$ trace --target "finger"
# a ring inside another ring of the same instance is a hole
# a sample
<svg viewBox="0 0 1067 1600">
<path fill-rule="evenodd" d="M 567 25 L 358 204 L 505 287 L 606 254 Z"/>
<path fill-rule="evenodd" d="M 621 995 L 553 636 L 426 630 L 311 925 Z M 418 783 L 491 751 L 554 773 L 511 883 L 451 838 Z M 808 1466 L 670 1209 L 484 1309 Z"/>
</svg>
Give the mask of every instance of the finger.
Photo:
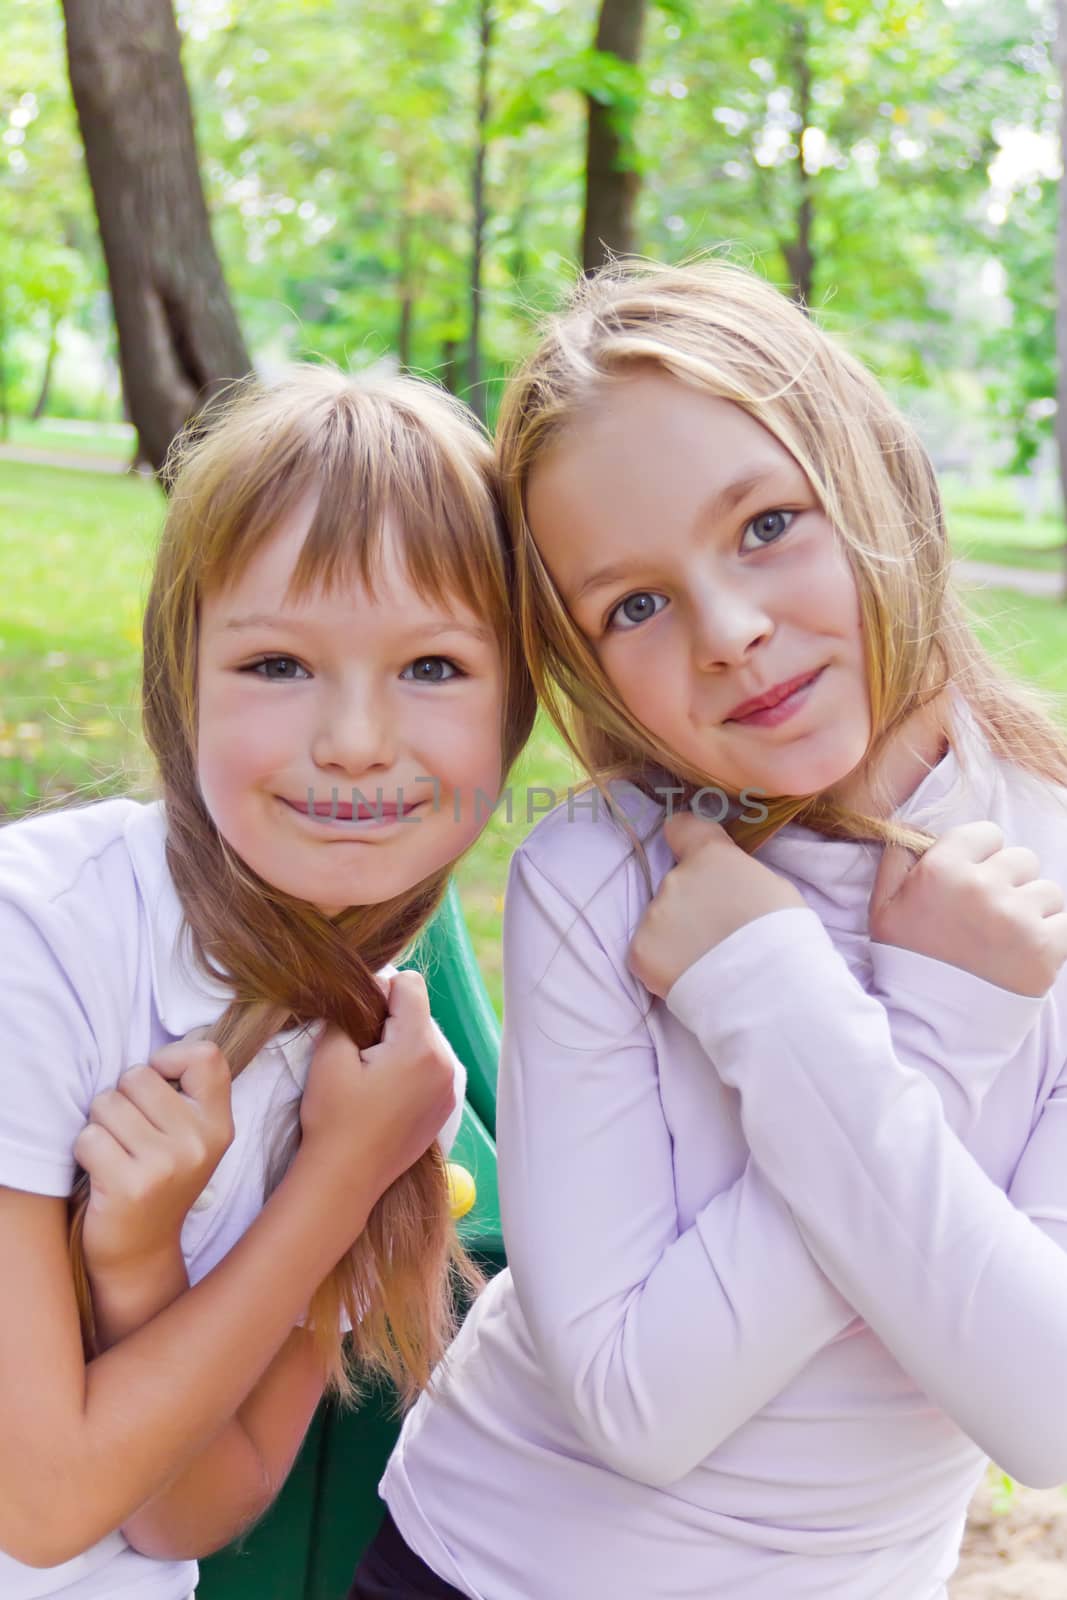
<svg viewBox="0 0 1067 1600">
<path fill-rule="evenodd" d="M 393 977 L 389 999 L 389 1010 L 379 1042 L 361 1051 L 361 1059 L 366 1066 L 372 1064 L 380 1050 L 402 1051 L 412 1048 L 424 1039 L 432 1020 L 427 987 L 421 974 L 408 968 Z"/>
<path fill-rule="evenodd" d="M 1039 878 L 1017 887 L 1014 900 L 1035 912 L 1043 918 L 1051 918 L 1064 910 L 1065 904 L 1064 892 L 1061 886 L 1052 880 Z"/>
<path fill-rule="evenodd" d="M 72 1152 L 77 1163 L 87 1176 L 91 1190 L 106 1193 L 110 1186 L 118 1182 L 124 1166 L 131 1162 L 131 1157 L 106 1129 L 97 1124 L 87 1124 L 75 1139 Z"/>
<path fill-rule="evenodd" d="M 870 899 L 870 911 L 881 910 L 892 901 L 917 863 L 913 853 L 902 846 L 891 843 L 885 846 L 875 877 Z"/>
<path fill-rule="evenodd" d="M 951 855 L 960 859 L 975 862 L 983 861 L 1004 848 L 1005 839 L 1002 829 L 992 821 L 980 820 L 953 826 L 946 830 L 935 842 L 931 849 L 931 853 L 935 850 L 942 855 Z"/>
<path fill-rule="evenodd" d="M 1067 959 L 1067 912 L 1061 912 L 1049 916 L 1042 925 L 1047 938 L 1049 947 L 1061 966 Z"/>
<path fill-rule="evenodd" d="M 232 1081 L 229 1065 L 224 1055 L 212 1041 L 204 1039 L 184 1039 L 162 1047 L 151 1055 L 149 1064 L 161 1077 L 175 1084 L 192 1099 L 202 1102 L 229 1095 Z"/>
<path fill-rule="evenodd" d="M 102 1127 L 130 1156 L 137 1156 L 159 1141 L 159 1132 L 131 1100 L 116 1090 L 103 1093 L 95 1098 L 89 1108 L 90 1123 Z"/>
<path fill-rule="evenodd" d="M 665 821 L 663 829 L 664 837 L 676 860 L 680 862 L 698 849 L 710 844 L 719 843 L 731 849 L 738 848 L 720 824 L 698 816 L 688 809 L 677 813 Z"/>
<path fill-rule="evenodd" d="M 186 1123 L 191 1111 L 189 1097 L 175 1091 L 175 1086 L 150 1065 L 142 1065 L 130 1069 L 120 1077 L 116 1090 L 134 1104 L 152 1126 L 163 1136 L 169 1136 Z"/>
<path fill-rule="evenodd" d="M 995 852 L 986 862 L 987 869 L 997 880 L 1011 886 L 1025 885 L 1038 878 L 1040 873 L 1040 860 L 1033 850 L 1022 846 L 1010 846 Z"/>
<path fill-rule="evenodd" d="M 386 1023 L 423 1024 L 429 1020 L 431 1013 L 427 985 L 421 973 L 412 969 L 405 969 L 394 976 L 390 989 Z"/>
<path fill-rule="evenodd" d="M 102 1124 L 90 1122 L 84 1127 L 74 1141 L 72 1152 L 75 1160 L 97 1187 L 113 1178 L 122 1163 L 131 1159 L 129 1152 Z"/>
</svg>

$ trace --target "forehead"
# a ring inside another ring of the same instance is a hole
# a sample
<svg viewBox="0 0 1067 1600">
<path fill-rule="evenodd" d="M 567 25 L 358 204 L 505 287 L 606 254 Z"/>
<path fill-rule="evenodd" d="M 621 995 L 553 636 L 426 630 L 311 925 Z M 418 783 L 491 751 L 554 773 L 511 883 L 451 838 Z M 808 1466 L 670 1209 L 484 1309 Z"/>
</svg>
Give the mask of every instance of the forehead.
<svg viewBox="0 0 1067 1600">
<path fill-rule="evenodd" d="M 594 543 L 640 541 L 680 516 L 690 520 L 697 510 L 733 485 L 796 468 L 793 458 L 781 443 L 749 413 L 730 401 L 706 393 L 661 372 L 650 369 L 605 382 L 591 403 L 534 464 L 528 483 L 527 509 L 533 536 L 552 566 L 561 561 L 570 569 L 582 564 Z"/>
<path fill-rule="evenodd" d="M 445 616 L 467 621 L 478 620 L 469 604 L 443 586 L 438 594 L 417 583 L 405 555 L 405 541 L 393 513 L 386 510 L 373 561 L 364 574 L 355 560 L 336 565 L 328 574 L 298 582 L 298 571 L 318 507 L 318 493 L 311 491 L 280 518 L 242 568 L 221 585 L 208 590 L 203 597 L 204 617 L 228 620 L 242 612 L 269 613 L 277 616 L 316 613 L 395 612 L 398 619 L 411 623 Z"/>
</svg>

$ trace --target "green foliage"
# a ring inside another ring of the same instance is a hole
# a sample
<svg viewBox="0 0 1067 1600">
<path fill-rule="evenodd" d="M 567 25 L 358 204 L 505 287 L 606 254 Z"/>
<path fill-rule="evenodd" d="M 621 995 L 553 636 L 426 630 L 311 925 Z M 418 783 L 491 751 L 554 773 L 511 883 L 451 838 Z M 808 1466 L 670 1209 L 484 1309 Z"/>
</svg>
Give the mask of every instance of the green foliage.
<svg viewBox="0 0 1067 1600">
<path fill-rule="evenodd" d="M 670 260 L 723 244 L 783 285 L 809 207 L 814 307 L 891 381 L 910 385 L 987 361 L 997 370 L 997 415 L 1018 434 L 1021 462 L 1049 424 L 1052 201 L 1028 179 L 998 187 L 989 174 L 1020 129 L 1041 139 L 1053 133 L 1059 100 L 1051 56 L 1052 0 L 664 0 L 649 8 L 642 62 L 634 67 L 594 49 L 597 0 L 494 0 L 481 335 L 490 388 L 528 344 L 531 315 L 554 303 L 576 264 L 583 203 L 586 100 L 609 106 L 627 164 L 640 173 L 639 249 Z M 461 388 L 471 319 L 472 179 L 476 133 L 479 0 L 176 0 L 204 174 L 218 239 L 244 328 L 264 368 L 301 355 L 357 364 L 398 357 Z M 58 0 L 9 0 L 0 33 L 0 357 L 24 405 L 37 387 L 49 329 L 57 318 L 78 321 L 101 339 L 97 308 L 104 283 L 65 72 Z M 976 286 L 992 258 L 1004 265 L 1010 324 L 991 346 L 996 300 Z"/>
<path fill-rule="evenodd" d="M 0 52 L 0 363 L 12 363 L 14 335 L 29 328 L 46 348 L 51 329 L 74 313 L 88 315 L 91 295 L 103 281 L 92 210 L 74 113 L 67 86 L 60 11 L 50 0 L 9 0 L 3 23 L 3 48 Z M 34 384 L 28 372 L 19 399 L 26 404 Z"/>
<path fill-rule="evenodd" d="M 1025 193 L 1019 197 L 999 235 L 999 259 L 1005 273 L 1005 288 L 1010 310 L 1007 322 L 986 342 L 986 356 L 994 376 L 990 386 L 991 397 L 1004 426 L 1014 439 L 1013 471 L 1025 471 L 1036 455 L 1044 439 L 1052 438 L 1056 407 L 1057 362 L 1056 357 L 1055 249 L 1058 184 L 1048 181 L 1029 185 Z"/>
</svg>

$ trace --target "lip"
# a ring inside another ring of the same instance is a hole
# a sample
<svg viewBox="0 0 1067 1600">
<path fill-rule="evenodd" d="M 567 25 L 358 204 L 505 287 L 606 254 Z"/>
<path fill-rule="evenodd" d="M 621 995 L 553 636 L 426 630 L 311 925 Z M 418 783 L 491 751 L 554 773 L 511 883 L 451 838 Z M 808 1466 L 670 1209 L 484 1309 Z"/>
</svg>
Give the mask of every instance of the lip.
<svg viewBox="0 0 1067 1600">
<path fill-rule="evenodd" d="M 770 709 L 780 704 L 803 686 L 813 683 L 824 669 L 820 668 L 796 676 L 779 684 L 762 695 L 740 703 L 734 708 L 724 720 L 725 722 L 740 721 L 758 712 Z"/>
<path fill-rule="evenodd" d="M 400 807 L 394 802 L 382 802 L 381 807 L 358 805 L 355 809 L 350 801 L 331 801 L 315 802 L 313 811 L 309 812 L 306 800 L 298 803 L 278 796 L 284 806 L 311 825 L 337 830 L 360 830 L 380 829 L 404 823 L 424 802 L 409 802 Z"/>
</svg>

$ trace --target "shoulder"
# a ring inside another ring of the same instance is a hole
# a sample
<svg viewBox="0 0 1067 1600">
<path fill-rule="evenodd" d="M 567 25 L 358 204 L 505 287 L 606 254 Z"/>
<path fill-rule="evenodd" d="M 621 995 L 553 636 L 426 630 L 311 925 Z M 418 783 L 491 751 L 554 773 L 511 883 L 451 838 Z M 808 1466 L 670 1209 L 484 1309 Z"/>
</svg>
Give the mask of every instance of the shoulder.
<svg viewBox="0 0 1067 1600">
<path fill-rule="evenodd" d="M 998 761 L 991 816 L 1003 830 L 1007 845 L 1025 845 L 1034 851 L 1040 860 L 1042 873 L 1067 885 L 1067 787 L 1039 777 L 1005 761 Z"/>
<path fill-rule="evenodd" d="M 82 806 L 72 806 L 19 819 L 0 828 L 0 893 L 5 899 L 22 891 L 31 891 L 37 897 L 52 901 L 78 889 L 81 878 L 95 870 L 115 869 L 128 855 L 125 844 L 126 830 L 134 820 L 156 810 L 129 799 L 119 798 Z"/>
<path fill-rule="evenodd" d="M 544 994 L 555 980 L 568 998 L 578 984 L 626 997 L 627 1009 L 643 1005 L 646 998 L 628 968 L 628 946 L 647 905 L 673 860 L 662 834 L 663 808 L 630 784 L 612 784 L 610 808 L 598 794 L 596 807 L 586 794 L 548 814 L 512 855 L 503 924 L 505 1011 L 531 986 Z"/>
<path fill-rule="evenodd" d="M 0 937 L 7 945 L 6 962 L 25 961 L 44 946 L 68 974 L 83 968 L 98 974 L 106 965 L 122 964 L 124 929 L 134 938 L 140 922 L 141 890 L 135 858 L 138 851 L 164 868 L 165 827 L 159 807 L 119 798 L 30 816 L 0 828 Z M 21 929 L 36 936 L 25 943 L 18 943 Z"/>
<path fill-rule="evenodd" d="M 618 782 L 608 786 L 609 801 L 594 788 L 571 797 L 542 819 L 513 854 L 513 867 L 544 881 L 576 908 L 588 910 L 599 902 L 628 897 L 636 883 L 642 884 L 640 899 L 646 899 L 674 862 L 662 834 L 663 807 L 630 783 Z M 648 866 L 648 881 L 642 865 L 642 853 Z"/>
</svg>

